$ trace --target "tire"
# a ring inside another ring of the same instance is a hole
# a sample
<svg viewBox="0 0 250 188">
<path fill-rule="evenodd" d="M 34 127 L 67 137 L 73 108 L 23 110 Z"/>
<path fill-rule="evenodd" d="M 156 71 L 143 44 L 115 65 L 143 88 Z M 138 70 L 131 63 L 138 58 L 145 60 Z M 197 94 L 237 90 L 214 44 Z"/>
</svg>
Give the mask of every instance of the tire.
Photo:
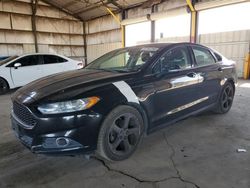
<svg viewBox="0 0 250 188">
<path fill-rule="evenodd" d="M 215 110 L 214 110 L 216 113 L 223 114 L 227 113 L 231 108 L 233 103 L 234 96 L 235 90 L 232 83 L 228 82 L 224 85 L 224 86 L 221 92 L 220 97 Z"/>
<path fill-rule="evenodd" d="M 7 81 L 2 78 L 0 78 L 0 95 L 4 94 L 9 90 L 9 86 L 7 82 Z"/>
<path fill-rule="evenodd" d="M 134 107 L 122 105 L 117 107 L 111 111 L 104 121 L 100 129 L 98 138 L 97 149 L 97 154 L 106 159 L 110 161 L 119 161 L 124 160 L 130 157 L 134 152 L 139 144 L 144 131 L 143 119 L 141 115 Z"/>
</svg>

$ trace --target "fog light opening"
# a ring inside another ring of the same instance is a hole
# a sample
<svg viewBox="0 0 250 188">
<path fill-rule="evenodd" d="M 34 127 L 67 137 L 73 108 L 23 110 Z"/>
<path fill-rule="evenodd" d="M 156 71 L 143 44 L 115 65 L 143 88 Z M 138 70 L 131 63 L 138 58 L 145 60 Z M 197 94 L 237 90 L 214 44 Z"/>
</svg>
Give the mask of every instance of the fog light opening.
<svg viewBox="0 0 250 188">
<path fill-rule="evenodd" d="M 59 147 L 67 147 L 69 144 L 69 139 L 61 137 L 59 138 L 57 138 L 56 141 L 56 145 Z"/>
</svg>

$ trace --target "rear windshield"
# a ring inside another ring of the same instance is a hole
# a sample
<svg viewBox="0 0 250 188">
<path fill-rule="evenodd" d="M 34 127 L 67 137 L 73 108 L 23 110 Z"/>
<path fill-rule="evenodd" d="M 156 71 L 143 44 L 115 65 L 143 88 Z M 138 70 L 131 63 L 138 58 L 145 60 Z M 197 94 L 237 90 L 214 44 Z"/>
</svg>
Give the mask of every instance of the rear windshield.
<svg viewBox="0 0 250 188">
<path fill-rule="evenodd" d="M 7 63 L 12 60 L 17 58 L 19 56 L 11 56 L 3 60 L 0 60 L 0 66 L 1 66 Z"/>
</svg>

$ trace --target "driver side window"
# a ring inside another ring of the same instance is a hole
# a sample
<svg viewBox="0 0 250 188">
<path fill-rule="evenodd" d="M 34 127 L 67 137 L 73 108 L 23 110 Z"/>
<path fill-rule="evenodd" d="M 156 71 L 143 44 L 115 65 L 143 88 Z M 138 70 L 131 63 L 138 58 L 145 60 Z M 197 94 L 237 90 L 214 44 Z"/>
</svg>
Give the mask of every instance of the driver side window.
<svg viewBox="0 0 250 188">
<path fill-rule="evenodd" d="M 156 64 L 153 69 L 153 73 L 168 72 L 174 71 L 177 70 L 182 70 L 193 67 L 187 51 L 184 47 L 179 47 L 169 50 L 165 53 L 160 58 Z"/>
</svg>

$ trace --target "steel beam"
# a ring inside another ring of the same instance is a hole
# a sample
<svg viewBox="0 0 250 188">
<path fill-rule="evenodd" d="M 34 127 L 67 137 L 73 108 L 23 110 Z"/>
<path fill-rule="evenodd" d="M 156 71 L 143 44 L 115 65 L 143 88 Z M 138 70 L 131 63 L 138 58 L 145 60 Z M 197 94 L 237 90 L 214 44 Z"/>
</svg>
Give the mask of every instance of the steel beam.
<svg viewBox="0 0 250 188">
<path fill-rule="evenodd" d="M 151 22 L 151 43 L 154 43 L 155 41 L 155 20 L 151 20 L 150 18 Z M 151 13 L 153 14 L 155 11 L 155 6 L 154 4 L 151 8 Z"/>
<path fill-rule="evenodd" d="M 191 20 L 190 35 L 190 42 L 192 43 L 196 43 L 197 33 L 197 11 L 195 9 L 191 0 L 186 0 L 188 6 L 191 12 Z"/>
<path fill-rule="evenodd" d="M 77 15 L 76 15 L 70 11 L 65 8 L 64 8 L 58 4 L 54 2 L 52 3 L 51 1 L 47 0 L 41 0 L 44 2 L 55 8 L 59 9 L 61 11 L 74 17 L 77 19 L 81 20 L 79 21 L 84 21 L 82 18 Z"/>
<path fill-rule="evenodd" d="M 88 62 L 87 61 L 87 41 L 86 36 L 87 38 L 86 33 L 86 22 L 83 22 L 83 33 L 84 47 L 84 58 L 85 62 L 84 62 L 86 66 Z"/>
<path fill-rule="evenodd" d="M 117 7 L 118 8 L 120 9 L 118 10 L 123 10 L 123 8 L 120 4 L 113 0 L 110 0 L 110 3 Z"/>
<path fill-rule="evenodd" d="M 61 6 L 63 7 L 61 8 L 66 8 L 77 3 L 79 1 L 70 1 L 65 4 Z"/>
<path fill-rule="evenodd" d="M 36 54 L 38 51 L 38 47 L 37 36 L 36 21 L 36 16 L 37 10 L 38 0 L 31 0 L 32 18 L 31 16 L 32 26 L 32 30 L 34 38 L 35 50 Z"/>
<path fill-rule="evenodd" d="M 85 7 L 79 9 L 73 12 L 73 15 L 78 15 L 84 12 L 90 11 L 94 9 L 99 8 L 106 5 L 106 7 L 109 3 L 106 2 L 106 3 L 102 1 L 98 1 L 100 2 L 92 3 L 88 3 L 90 4 Z"/>
<path fill-rule="evenodd" d="M 250 75 L 250 43 L 249 45 L 249 51 L 245 58 L 244 66 L 243 75 L 244 80 L 245 79 L 249 79 Z"/>
</svg>

